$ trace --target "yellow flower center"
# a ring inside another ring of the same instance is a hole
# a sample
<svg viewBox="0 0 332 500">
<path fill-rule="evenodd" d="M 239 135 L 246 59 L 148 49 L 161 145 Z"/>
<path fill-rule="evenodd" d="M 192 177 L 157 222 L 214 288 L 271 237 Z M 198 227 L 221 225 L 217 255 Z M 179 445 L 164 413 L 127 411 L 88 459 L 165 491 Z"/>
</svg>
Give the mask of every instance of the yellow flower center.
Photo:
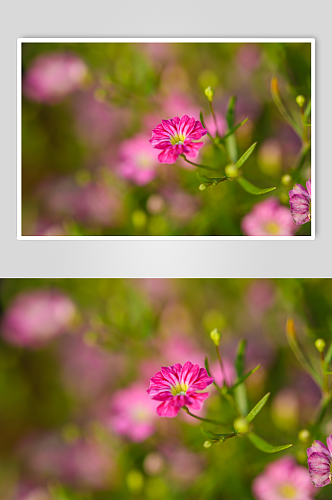
<svg viewBox="0 0 332 500">
<path fill-rule="evenodd" d="M 181 383 L 177 382 L 176 385 L 171 386 L 171 392 L 173 396 L 180 395 L 185 395 L 188 388 L 188 385 L 184 383 Z"/>
<path fill-rule="evenodd" d="M 279 232 L 280 229 L 278 224 L 274 222 L 268 222 L 265 226 L 266 231 L 270 234 L 272 235 L 276 235 L 280 233 Z"/>
<path fill-rule="evenodd" d="M 175 135 L 170 137 L 171 144 L 174 145 L 179 144 L 183 144 L 186 137 L 182 134 L 175 134 Z"/>
<path fill-rule="evenodd" d="M 290 484 L 283 484 L 279 489 L 280 494 L 286 499 L 292 499 L 296 497 L 297 491 L 295 487 Z"/>
</svg>

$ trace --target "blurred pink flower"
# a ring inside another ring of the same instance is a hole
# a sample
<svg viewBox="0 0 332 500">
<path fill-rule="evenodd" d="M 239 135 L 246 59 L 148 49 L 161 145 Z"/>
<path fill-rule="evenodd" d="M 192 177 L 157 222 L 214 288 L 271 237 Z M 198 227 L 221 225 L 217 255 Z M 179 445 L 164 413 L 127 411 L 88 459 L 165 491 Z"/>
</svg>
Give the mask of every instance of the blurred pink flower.
<svg viewBox="0 0 332 500">
<path fill-rule="evenodd" d="M 258 279 L 251 283 L 247 291 L 247 299 L 250 310 L 253 310 L 254 314 L 261 313 L 271 308 L 275 301 L 275 289 L 271 282 L 265 279 Z"/>
<path fill-rule="evenodd" d="M 46 487 L 34 485 L 27 482 L 21 482 L 16 486 L 15 490 L 14 495 L 9 497 L 10 498 L 5 500 L 51 500 L 51 497 Z"/>
<path fill-rule="evenodd" d="M 246 43 L 240 47 L 236 55 L 237 62 L 240 70 L 241 70 L 245 73 L 250 73 L 254 70 L 260 65 L 261 59 L 261 53 L 259 48 L 257 45 L 250 43 Z"/>
<path fill-rule="evenodd" d="M 110 481 L 111 475 L 114 470 L 114 463 L 109 450 L 102 447 L 102 445 L 90 439 L 78 439 L 72 442 L 64 442 L 56 434 L 47 434 L 36 438 L 32 438 L 23 445 L 21 452 L 23 457 L 26 461 L 29 469 L 33 474 L 46 479 L 54 478 L 81 489 L 101 489 L 106 487 Z"/>
<path fill-rule="evenodd" d="M 204 123 L 209 134 L 215 137 L 217 132 L 214 120 L 212 115 L 210 114 L 209 114 L 205 117 L 204 115 Z M 225 119 L 221 114 L 216 112 L 215 114 L 218 126 L 218 132 L 220 136 L 222 136 L 226 133 L 227 129 L 227 124 Z"/>
<path fill-rule="evenodd" d="M 255 236 L 290 236 L 294 235 L 296 228 L 289 211 L 286 207 L 282 206 L 276 198 L 269 198 L 255 205 L 250 213 L 244 216 L 241 224 L 244 235 Z"/>
<path fill-rule="evenodd" d="M 38 347 L 47 343 L 50 339 L 63 333 L 70 327 L 75 315 L 75 307 L 72 301 L 66 296 L 55 290 L 37 290 L 23 293 L 15 297 L 15 298 L 6 311 L 1 326 L 2 335 L 7 342 L 20 346 L 29 347 Z"/>
<path fill-rule="evenodd" d="M 197 390 L 202 390 L 212 383 L 213 379 L 209 377 L 205 369 L 188 361 L 183 366 L 178 363 L 172 366 L 161 368 L 161 372 L 156 373 L 150 380 L 150 387 L 147 391 L 152 399 L 163 402 L 157 408 L 157 412 L 159 416 L 172 418 L 176 416 L 181 408 L 186 406 L 194 410 L 199 410 L 203 407 L 203 402 L 209 395 L 209 393 L 198 393 Z"/>
<path fill-rule="evenodd" d="M 206 466 L 205 457 L 196 452 L 195 453 L 179 445 L 178 441 L 174 442 L 163 443 L 161 451 L 166 460 L 169 469 L 171 480 L 175 484 L 177 483 L 185 487 L 192 484 L 204 470 Z"/>
<path fill-rule="evenodd" d="M 175 221 L 179 224 L 184 224 L 193 218 L 193 216 L 197 213 L 200 206 L 201 200 L 197 197 L 187 193 L 179 189 L 175 188 L 170 188 L 166 187 L 161 190 L 161 193 L 164 197 L 166 201 L 168 209 L 169 216 Z"/>
<path fill-rule="evenodd" d="M 227 385 L 230 386 L 235 382 L 236 378 L 236 372 L 234 367 L 232 363 L 229 359 L 222 355 L 222 361 Z M 211 372 L 210 372 L 213 377 L 213 379 L 221 388 L 224 383 L 224 375 L 221 368 L 219 361 L 216 361 L 210 364 Z"/>
<path fill-rule="evenodd" d="M 309 472 L 310 477 L 312 484 L 316 487 L 323 487 L 331 483 L 332 479 L 331 467 L 332 457 L 332 434 L 327 439 L 327 448 L 321 441 L 315 440 L 311 447 L 307 449 Z"/>
<path fill-rule="evenodd" d="M 122 142 L 119 148 L 120 159 L 118 165 L 118 171 L 120 175 L 126 179 L 131 180 L 138 185 L 145 185 L 152 181 L 157 175 L 156 168 L 158 164 L 157 152 L 150 147 L 147 138 L 143 133 Z"/>
<path fill-rule="evenodd" d="M 63 217 L 71 217 L 80 222 L 90 225 L 115 226 L 121 216 L 122 206 L 119 193 L 114 189 L 100 183 L 92 182 L 86 184 L 82 186 L 75 183 L 73 179 L 65 177 L 54 181 L 44 183 L 40 192 L 40 196 L 48 209 L 52 214 L 56 214 Z"/>
<path fill-rule="evenodd" d="M 78 334 L 65 337 L 59 345 L 59 355 L 62 373 L 62 378 L 65 385 L 75 398 L 80 398 L 86 400 L 96 399 L 100 394 L 114 386 L 121 373 L 126 370 L 126 359 L 123 353 L 116 353 L 102 348 L 98 345 L 89 345 L 82 339 L 81 335 L 76 335 Z"/>
<path fill-rule="evenodd" d="M 23 83 L 23 93 L 29 98 L 36 101 L 47 103 L 55 103 L 74 91 L 81 86 L 87 74 L 87 68 L 84 62 L 75 55 L 67 53 L 51 53 L 38 56 L 24 74 Z"/>
<path fill-rule="evenodd" d="M 128 127 L 131 117 L 131 113 L 130 109 L 126 109 L 113 106 L 110 103 L 97 100 L 93 92 L 89 91 L 85 91 L 76 93 L 72 101 L 72 106 L 75 123 L 75 128 L 78 138 L 86 145 L 87 143 L 96 148 L 101 148 L 107 145 L 111 139 L 116 140 L 116 133 Z"/>
<path fill-rule="evenodd" d="M 106 426 L 116 433 L 128 437 L 131 441 L 138 442 L 144 441 L 154 433 L 155 429 L 154 422 L 156 418 L 155 410 L 156 406 L 153 401 L 149 400 L 146 395 L 146 391 L 145 387 L 138 383 L 136 383 L 128 387 L 121 389 L 114 393 L 107 409 L 103 412 L 102 419 Z"/>
<path fill-rule="evenodd" d="M 302 185 L 298 184 L 294 186 L 293 190 L 289 191 L 290 205 L 291 214 L 294 221 L 296 225 L 302 225 L 311 220 L 311 178 L 306 183 L 306 190 Z"/>
<path fill-rule="evenodd" d="M 200 122 L 194 118 L 190 118 L 185 114 L 180 120 L 179 116 L 169 120 L 162 120 L 162 123 L 152 130 L 152 136 L 150 142 L 154 148 L 162 150 L 162 151 L 158 156 L 159 161 L 162 163 L 167 163 L 171 164 L 175 163 L 179 155 L 185 154 L 189 157 L 195 158 L 198 154 L 198 150 L 203 146 L 204 142 L 192 142 L 198 140 L 206 134 L 206 131 Z"/>
<path fill-rule="evenodd" d="M 306 468 L 298 465 L 293 457 L 283 457 L 267 466 L 264 472 L 255 479 L 252 486 L 254 496 L 259 500 L 311 500 L 314 494 L 314 489 L 310 481 Z"/>
</svg>

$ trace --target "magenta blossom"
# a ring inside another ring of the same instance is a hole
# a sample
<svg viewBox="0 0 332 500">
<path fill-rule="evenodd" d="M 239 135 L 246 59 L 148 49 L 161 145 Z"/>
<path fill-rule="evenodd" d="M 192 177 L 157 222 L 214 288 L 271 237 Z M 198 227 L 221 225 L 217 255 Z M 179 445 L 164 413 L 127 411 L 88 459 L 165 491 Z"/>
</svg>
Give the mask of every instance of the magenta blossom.
<svg viewBox="0 0 332 500">
<path fill-rule="evenodd" d="M 198 150 L 203 146 L 204 142 L 192 142 L 198 140 L 207 133 L 206 129 L 202 126 L 201 122 L 184 115 L 180 120 L 179 116 L 169 120 L 163 120 L 152 132 L 152 136 L 150 142 L 154 148 L 162 150 L 162 151 L 158 156 L 159 162 L 171 164 L 175 163 L 179 155 L 185 154 L 189 157 L 195 158 L 198 154 Z"/>
<path fill-rule="evenodd" d="M 314 489 L 311 484 L 305 467 L 297 465 L 293 457 L 283 457 L 267 466 L 264 472 L 255 479 L 252 486 L 254 496 L 259 500 L 311 500 L 314 493 Z"/>
<path fill-rule="evenodd" d="M 280 204 L 276 198 L 269 198 L 255 205 L 250 213 L 247 214 L 242 220 L 241 224 L 244 235 L 255 236 L 290 236 L 294 235 L 296 228 L 288 209 Z"/>
<path fill-rule="evenodd" d="M 294 186 L 293 190 L 289 191 L 290 205 L 291 214 L 294 221 L 296 225 L 302 225 L 311 220 L 311 178 L 306 183 L 306 190 L 302 185 L 298 184 Z"/>
<path fill-rule="evenodd" d="M 118 166 L 119 174 L 126 179 L 133 181 L 136 185 L 145 185 L 152 181 L 157 176 L 156 167 L 158 165 L 157 152 L 151 149 L 151 148 L 147 142 L 145 135 L 142 134 L 126 140 L 122 142 L 119 149 L 120 159 Z"/>
<path fill-rule="evenodd" d="M 138 383 L 136 383 L 128 387 L 118 390 L 113 396 L 109 406 L 106 410 L 103 419 L 107 427 L 110 427 L 111 430 L 121 435 L 126 436 L 133 442 L 141 442 L 145 440 L 153 434 L 155 430 L 154 422 L 156 418 L 155 409 L 155 403 L 146 397 L 145 388 Z"/>
<path fill-rule="evenodd" d="M 188 361 L 183 366 L 178 363 L 172 366 L 166 367 L 162 367 L 160 372 L 156 373 L 150 380 L 150 387 L 147 391 L 152 399 L 163 402 L 157 408 L 157 412 L 159 416 L 172 418 L 176 416 L 182 407 L 187 407 L 194 410 L 200 410 L 203 405 L 203 401 L 210 395 L 207 393 L 199 393 L 196 391 L 204 389 L 213 382 L 213 378 L 208 376 L 207 371 L 203 368 L 199 368 L 198 364 L 194 365 Z"/>
<path fill-rule="evenodd" d="M 81 86 L 86 76 L 88 71 L 84 62 L 73 54 L 65 53 L 53 53 L 42 55 L 36 58 L 26 72 L 24 76 L 23 87 L 24 94 L 29 98 L 35 101 L 47 103 L 55 103 L 74 91 Z"/>
<path fill-rule="evenodd" d="M 312 484 L 316 487 L 323 487 L 330 483 L 332 479 L 331 469 L 332 453 L 332 434 L 327 439 L 327 448 L 321 441 L 315 440 L 311 447 L 307 449 L 309 472 L 310 477 Z"/>
</svg>

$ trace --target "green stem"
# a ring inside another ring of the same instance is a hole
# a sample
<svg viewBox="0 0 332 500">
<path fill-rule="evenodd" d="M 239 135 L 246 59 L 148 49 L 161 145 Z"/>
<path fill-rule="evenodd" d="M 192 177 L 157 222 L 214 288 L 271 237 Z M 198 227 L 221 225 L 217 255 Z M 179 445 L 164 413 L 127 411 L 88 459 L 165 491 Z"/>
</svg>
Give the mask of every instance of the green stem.
<svg viewBox="0 0 332 500">
<path fill-rule="evenodd" d="M 214 122 L 216 130 L 216 136 L 219 136 L 219 132 L 217 120 L 214 112 L 212 101 L 210 101 L 210 107 Z"/>
<path fill-rule="evenodd" d="M 322 351 L 320 354 L 321 366 L 323 378 L 323 386 L 322 384 L 323 393 L 324 393 L 328 394 L 329 392 L 328 376 L 325 372 L 325 359 L 324 354 Z"/>
<path fill-rule="evenodd" d="M 225 426 L 225 427 L 229 427 L 229 425 L 223 422 L 213 420 L 200 417 L 195 415 L 191 413 L 187 407 L 183 407 L 182 409 L 189 415 L 194 418 L 198 420 L 216 425 Z"/>
<path fill-rule="evenodd" d="M 184 154 L 180 155 L 186 162 L 190 164 L 199 168 L 200 168 L 216 172 L 220 172 L 220 170 L 219 169 L 215 169 L 211 167 L 209 167 L 192 162 L 186 158 Z M 227 178 L 224 179 L 227 180 Z"/>
<path fill-rule="evenodd" d="M 227 388 L 228 387 L 224 365 L 223 365 L 218 346 L 216 346 L 216 350 L 218 359 L 221 369 L 222 374 L 224 379 L 224 384 Z"/>
</svg>

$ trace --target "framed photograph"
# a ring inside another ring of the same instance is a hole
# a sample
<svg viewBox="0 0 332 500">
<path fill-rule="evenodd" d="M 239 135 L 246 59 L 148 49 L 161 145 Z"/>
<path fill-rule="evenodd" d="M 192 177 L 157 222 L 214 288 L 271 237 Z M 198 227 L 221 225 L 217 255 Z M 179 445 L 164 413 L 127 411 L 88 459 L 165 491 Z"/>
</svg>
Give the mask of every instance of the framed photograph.
<svg viewBox="0 0 332 500">
<path fill-rule="evenodd" d="M 96 38 L 20 38 L 17 43 L 17 239 L 94 239 L 116 240 L 133 239 L 199 239 L 203 240 L 252 239 L 314 240 L 315 231 L 315 40 L 311 38 L 174 39 Z"/>
<path fill-rule="evenodd" d="M 1 453 L 7 465 L 1 470 L 0 497 L 7 500 L 123 500 L 134 499 L 155 500 L 230 499 L 253 500 L 329 500 L 332 480 L 330 469 L 332 457 L 331 325 L 332 279 L 69 279 L 1 279 L 0 284 L 1 436 Z"/>
</svg>

